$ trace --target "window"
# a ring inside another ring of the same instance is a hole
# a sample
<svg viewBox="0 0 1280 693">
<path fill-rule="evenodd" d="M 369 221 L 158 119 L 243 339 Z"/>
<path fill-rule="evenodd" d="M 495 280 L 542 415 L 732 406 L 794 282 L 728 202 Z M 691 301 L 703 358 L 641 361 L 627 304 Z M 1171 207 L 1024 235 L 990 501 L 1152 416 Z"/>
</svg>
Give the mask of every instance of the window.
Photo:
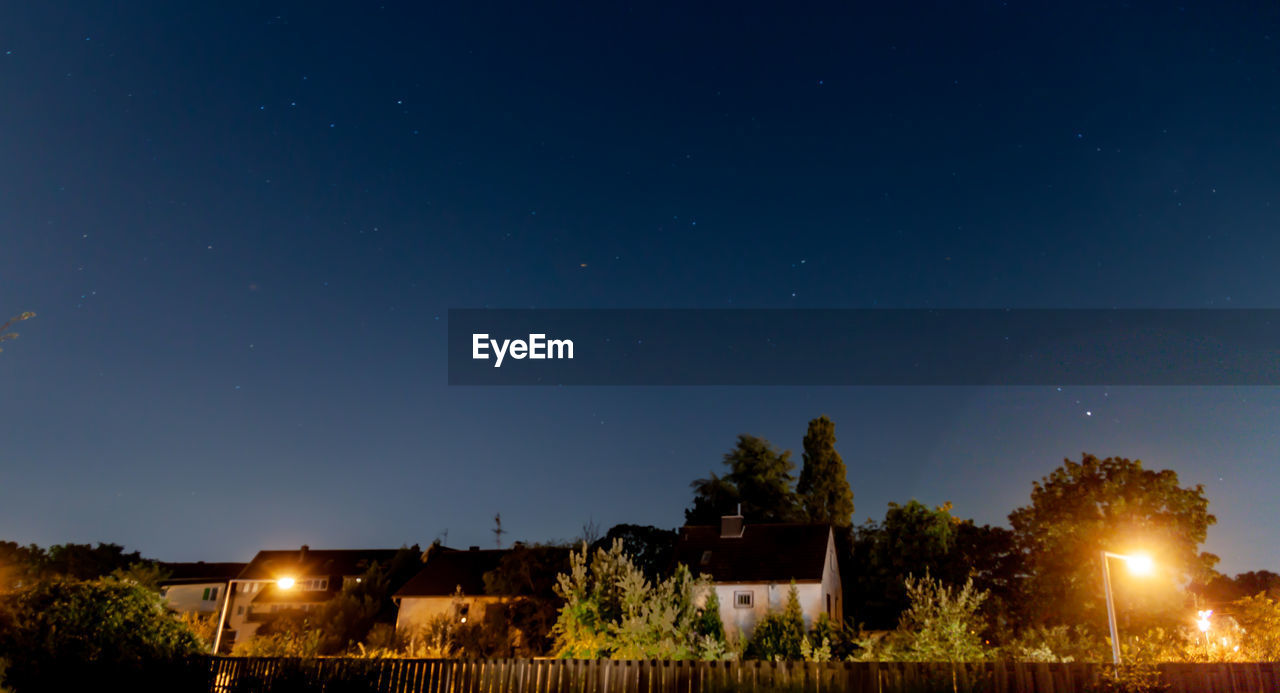
<svg viewBox="0 0 1280 693">
<path fill-rule="evenodd" d="M 832 598 L 829 593 L 825 595 L 826 599 L 826 611 L 829 616 L 833 616 L 832 605 Z"/>
<path fill-rule="evenodd" d="M 709 550 L 707 550 L 702 553 L 700 561 L 700 566 L 708 566 L 711 561 L 712 552 Z"/>
<path fill-rule="evenodd" d="M 754 600 L 753 599 L 754 594 L 753 591 L 736 591 L 734 594 L 734 604 L 735 608 L 749 608 L 753 607 Z"/>
<path fill-rule="evenodd" d="M 245 606 L 238 606 L 237 609 L 237 615 L 243 615 L 245 610 Z"/>
<path fill-rule="evenodd" d="M 209 595 L 208 599 L 217 601 L 219 588 L 218 587 L 214 587 L 209 589 Z"/>
<path fill-rule="evenodd" d="M 204 588 L 202 595 L 202 601 L 206 601 L 210 600 L 210 588 Z"/>
</svg>

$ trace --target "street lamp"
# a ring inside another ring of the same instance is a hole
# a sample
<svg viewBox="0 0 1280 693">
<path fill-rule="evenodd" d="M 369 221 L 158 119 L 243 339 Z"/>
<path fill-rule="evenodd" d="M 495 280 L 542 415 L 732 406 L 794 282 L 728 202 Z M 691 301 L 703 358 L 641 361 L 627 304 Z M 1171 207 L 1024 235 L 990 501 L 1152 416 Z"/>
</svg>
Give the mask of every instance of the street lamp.
<svg viewBox="0 0 1280 693">
<path fill-rule="evenodd" d="M 1112 558 L 1125 561 L 1131 573 L 1141 576 L 1150 574 L 1154 568 L 1154 563 L 1150 557 L 1142 554 L 1130 555 L 1117 554 L 1103 550 L 1102 555 L 1102 568 L 1109 627 L 1112 645 L 1114 664 L 1118 667 L 1120 663 L 1120 654 L 1114 605 L 1112 593 L 1109 564 L 1108 559 Z"/>
<path fill-rule="evenodd" d="M 285 590 L 292 589 L 296 582 L 293 577 L 284 577 L 276 579 L 232 579 L 228 581 L 227 593 L 224 598 L 223 605 L 217 627 L 212 651 L 212 655 L 218 655 L 222 634 L 231 598 L 234 593 L 234 587 L 235 583 L 246 584 L 274 584 Z"/>
</svg>

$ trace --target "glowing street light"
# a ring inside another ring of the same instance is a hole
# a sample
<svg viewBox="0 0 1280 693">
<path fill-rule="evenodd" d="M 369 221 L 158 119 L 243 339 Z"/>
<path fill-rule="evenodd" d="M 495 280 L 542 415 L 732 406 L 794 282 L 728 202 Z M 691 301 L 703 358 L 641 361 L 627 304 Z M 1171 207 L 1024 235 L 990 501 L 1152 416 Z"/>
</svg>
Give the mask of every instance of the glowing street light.
<svg viewBox="0 0 1280 693">
<path fill-rule="evenodd" d="M 1104 587 L 1113 654 L 1113 662 L 1118 667 L 1120 663 L 1120 655 L 1116 621 L 1110 575 L 1109 562 L 1111 558 L 1122 560 L 1126 563 L 1131 573 L 1138 576 L 1150 575 L 1154 570 L 1154 563 L 1149 556 L 1142 554 L 1126 555 L 1109 552 L 1104 550 L 1102 554 L 1102 567 Z"/>
<path fill-rule="evenodd" d="M 234 593 L 234 584 L 238 583 L 245 584 L 274 584 L 285 590 L 293 589 L 297 581 L 292 577 L 282 577 L 277 579 L 233 579 L 228 582 L 227 591 L 223 603 L 213 645 L 212 654 L 217 655 L 219 651 L 222 634 L 226 619 L 231 597 Z"/>
<path fill-rule="evenodd" d="M 1198 629 L 1203 633 L 1205 641 L 1206 655 L 1207 660 L 1210 656 L 1210 641 L 1208 633 L 1211 627 L 1211 623 L 1210 618 L 1213 612 L 1212 610 L 1202 610 L 1197 612 L 1198 616 L 1196 624 Z"/>
<path fill-rule="evenodd" d="M 1138 576 L 1146 576 L 1151 574 L 1154 570 L 1154 562 L 1150 557 L 1144 554 L 1137 554 L 1128 557 L 1126 562 L 1131 573 Z"/>
<path fill-rule="evenodd" d="M 1209 617 L 1213 614 L 1212 610 L 1198 611 L 1197 627 L 1202 633 L 1206 633 L 1210 630 L 1211 624 Z"/>
</svg>

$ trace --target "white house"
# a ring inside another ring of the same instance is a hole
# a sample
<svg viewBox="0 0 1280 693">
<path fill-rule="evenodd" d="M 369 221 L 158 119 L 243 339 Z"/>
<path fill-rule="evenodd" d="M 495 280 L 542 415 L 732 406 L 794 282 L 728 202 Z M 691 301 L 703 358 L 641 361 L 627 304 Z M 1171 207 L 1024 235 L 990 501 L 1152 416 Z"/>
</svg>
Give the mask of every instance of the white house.
<svg viewBox="0 0 1280 693">
<path fill-rule="evenodd" d="M 443 617 L 456 623 L 478 623 L 483 621 L 487 607 L 503 601 L 507 596 L 490 594 L 485 588 L 483 577 L 485 573 L 497 568 L 507 550 L 481 550 L 473 545 L 467 552 L 440 546 L 429 550 L 422 570 L 395 593 L 393 598 L 398 606 L 396 631 L 407 637 L 413 637 L 435 619 Z"/>
<path fill-rule="evenodd" d="M 762 617 L 771 611 L 780 611 L 785 607 L 791 585 L 795 583 L 806 626 L 810 628 L 823 613 L 838 625 L 843 621 L 842 586 L 832 528 L 825 524 L 746 524 L 741 515 L 723 517 L 719 526 L 688 526 L 681 528 L 676 549 L 676 560 L 688 566 L 692 572 L 709 576 L 713 580 L 726 635 L 748 637 Z"/>
<path fill-rule="evenodd" d="M 170 607 L 179 612 L 192 613 L 216 617 L 219 613 L 226 595 L 228 581 L 237 576 L 245 567 L 245 563 L 217 563 L 195 562 L 191 563 L 163 563 L 160 567 L 168 576 L 159 583 L 161 594 Z"/>
</svg>

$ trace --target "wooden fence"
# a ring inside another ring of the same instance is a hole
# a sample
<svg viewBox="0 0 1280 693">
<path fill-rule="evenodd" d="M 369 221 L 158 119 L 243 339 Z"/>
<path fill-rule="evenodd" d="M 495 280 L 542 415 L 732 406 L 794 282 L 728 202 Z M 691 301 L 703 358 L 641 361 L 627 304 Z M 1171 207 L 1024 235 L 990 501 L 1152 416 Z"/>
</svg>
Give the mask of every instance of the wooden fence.
<svg viewBox="0 0 1280 693">
<path fill-rule="evenodd" d="M 1084 693 L 1107 665 L 1082 663 L 1064 664 L 997 662 L 959 664 L 868 662 L 702 662 L 579 660 L 456 660 L 316 658 L 312 659 L 212 657 L 211 662 L 213 693 L 291 693 L 295 691 L 322 691 L 329 693 L 823 693 L 841 691 L 856 693 L 924 693 L 930 691 L 958 691 L 972 693 Z M 1280 692 L 1280 663 L 1160 665 L 1161 675 L 1175 693 L 1237 693 Z"/>
</svg>

